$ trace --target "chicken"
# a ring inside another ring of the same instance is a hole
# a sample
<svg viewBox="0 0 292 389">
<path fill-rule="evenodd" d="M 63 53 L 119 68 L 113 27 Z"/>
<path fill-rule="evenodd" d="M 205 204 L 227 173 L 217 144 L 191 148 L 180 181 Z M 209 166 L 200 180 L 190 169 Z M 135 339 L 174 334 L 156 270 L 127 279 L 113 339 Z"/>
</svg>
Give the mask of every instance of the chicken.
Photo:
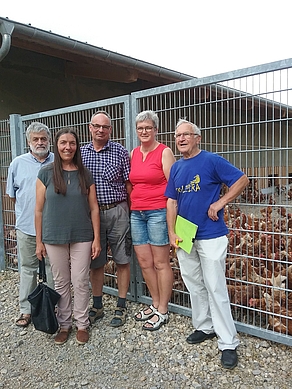
<svg viewBox="0 0 292 389">
<path fill-rule="evenodd" d="M 248 303 L 250 307 L 255 308 L 257 308 L 264 311 L 267 309 L 267 303 L 266 298 L 250 298 L 249 303 Z"/>
<path fill-rule="evenodd" d="M 279 302 L 274 300 L 273 300 L 271 296 L 265 293 L 265 297 L 267 302 L 267 307 L 268 311 L 273 313 L 275 315 L 269 315 L 269 323 L 273 330 L 279 332 L 287 334 L 292 335 L 292 311 L 281 306 Z"/>
<path fill-rule="evenodd" d="M 249 301 L 253 298 L 258 298 L 259 296 L 260 290 L 258 285 L 248 285 L 242 284 L 240 285 L 228 285 L 228 291 L 230 298 L 230 302 L 239 305 L 248 307 L 249 305 Z"/>
</svg>

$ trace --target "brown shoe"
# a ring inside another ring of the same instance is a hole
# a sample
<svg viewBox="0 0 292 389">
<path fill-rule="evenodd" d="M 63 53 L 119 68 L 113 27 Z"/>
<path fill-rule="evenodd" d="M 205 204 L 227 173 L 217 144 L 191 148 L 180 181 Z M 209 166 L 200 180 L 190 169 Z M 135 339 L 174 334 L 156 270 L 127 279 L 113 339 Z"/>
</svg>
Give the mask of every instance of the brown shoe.
<svg viewBox="0 0 292 389">
<path fill-rule="evenodd" d="M 69 334 L 71 331 L 71 327 L 70 329 L 60 328 L 60 329 L 54 340 L 56 345 L 61 345 L 63 344 L 68 340 Z"/>
<path fill-rule="evenodd" d="M 89 338 L 89 333 L 87 329 L 79 329 L 77 330 L 76 339 L 78 344 L 83 345 L 88 342 Z"/>
</svg>

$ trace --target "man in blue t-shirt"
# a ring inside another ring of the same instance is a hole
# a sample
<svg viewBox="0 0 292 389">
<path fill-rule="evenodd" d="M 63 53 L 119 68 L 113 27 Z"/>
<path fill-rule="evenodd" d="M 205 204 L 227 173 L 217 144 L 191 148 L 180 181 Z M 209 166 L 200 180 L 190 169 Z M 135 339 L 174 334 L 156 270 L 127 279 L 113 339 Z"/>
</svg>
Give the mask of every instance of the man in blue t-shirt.
<svg viewBox="0 0 292 389">
<path fill-rule="evenodd" d="M 20 327 L 25 327 L 29 325 L 31 321 L 31 306 L 27 299 L 28 295 L 33 291 L 37 284 L 37 272 L 39 268 L 39 261 L 36 255 L 36 237 L 34 220 L 34 216 L 36 197 L 36 183 L 38 172 L 43 166 L 53 162 L 55 156 L 49 150 L 51 134 L 47 126 L 39 122 L 32 122 L 26 130 L 26 136 L 30 151 L 17 157 L 11 162 L 8 172 L 6 192 L 15 204 L 16 225 L 15 226 L 17 237 L 17 250 L 19 262 L 20 276 L 19 296 L 20 310 L 20 316 L 16 321 L 16 325 Z M 53 279 L 50 267 L 49 260 L 46 260 L 46 271 L 48 286 L 54 287 Z"/>
<path fill-rule="evenodd" d="M 228 232 L 223 216 L 225 205 L 236 198 L 248 184 L 248 179 L 246 175 L 226 160 L 218 155 L 200 149 L 201 133 L 199 128 L 194 124 L 185 120 L 180 120 L 176 127 L 176 145 L 183 157 L 172 166 L 167 187 L 165 194 L 168 198 L 167 207 L 167 218 L 170 242 L 172 246 L 176 248 L 182 277 L 186 286 L 190 293 L 192 308 L 192 319 L 195 330 L 186 340 L 191 344 L 196 344 L 218 336 L 218 348 L 222 351 L 221 360 L 222 366 L 229 369 L 235 368 L 238 361 L 236 349 L 239 343 L 231 312 L 225 276 L 225 264 L 228 240 L 226 236 Z M 175 233 L 175 225 L 177 214 L 199 226 L 190 255 L 178 246 L 183 239 Z M 224 196 L 220 197 L 222 184 L 228 185 L 229 190 Z"/>
</svg>

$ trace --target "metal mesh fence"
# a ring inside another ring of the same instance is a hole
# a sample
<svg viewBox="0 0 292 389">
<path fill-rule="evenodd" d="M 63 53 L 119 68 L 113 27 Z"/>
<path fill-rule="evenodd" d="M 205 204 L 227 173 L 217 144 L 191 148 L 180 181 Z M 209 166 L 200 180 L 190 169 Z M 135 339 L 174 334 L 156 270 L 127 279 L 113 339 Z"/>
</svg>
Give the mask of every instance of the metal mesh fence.
<svg viewBox="0 0 292 389">
<path fill-rule="evenodd" d="M 150 108 L 156 112 L 161 120 L 157 139 L 171 147 L 178 159 L 180 155 L 176 149 L 173 135 L 177 121 L 182 118 L 195 122 L 202 130 L 201 148 L 221 155 L 246 173 L 250 181 L 249 186 L 239 198 L 225 208 L 225 221 L 230 230 L 228 253 L 226 261 L 226 275 L 232 310 L 239 330 L 287 344 L 292 344 L 292 196 L 292 142 L 291 131 L 292 108 L 291 104 L 292 92 L 292 60 L 206 78 L 192 80 L 159 88 L 137 92 L 119 99 L 91 103 L 49 112 L 21 117 L 23 130 L 33 120 L 39 120 L 51 127 L 53 135 L 59 128 L 70 125 L 77 129 L 82 144 L 90 141 L 88 125 L 92 114 L 99 108 L 109 112 L 113 120 L 113 139 L 123 144 L 129 151 L 137 142 L 134 125 L 136 113 Z M 190 304 L 189 295 L 180 276 L 179 265 L 175 254 L 171 250 L 170 259 L 174 273 L 174 282 L 170 310 L 190 315 Z M 135 291 L 132 297 L 142 302 L 150 302 L 149 292 L 134 261 L 132 269 L 132 281 Z M 110 260 L 106 270 L 105 283 L 110 293 L 116 293 L 115 265 Z M 13 215 L 11 211 L 6 213 L 5 204 L 4 211 L 5 226 Z"/>
<path fill-rule="evenodd" d="M 12 159 L 11 146 L 11 142 L 9 120 L 0 121 L 0 157 L 1 162 L 0 166 L 1 178 L 1 194 L 2 212 L 3 228 L 4 252 L 6 260 L 6 263 L 8 266 L 17 267 L 17 259 L 16 236 L 15 230 L 14 228 L 15 222 L 14 205 L 12 201 L 5 195 L 6 191 L 6 181 L 8 170 L 9 165 Z"/>
<path fill-rule="evenodd" d="M 136 100 L 133 105 L 137 110 L 152 109 L 158 113 L 161 121 L 159 137 L 160 141 L 169 145 L 179 158 L 172 135 L 178 120 L 184 118 L 197 124 L 202 130 L 201 148 L 220 154 L 242 170 L 248 175 L 250 182 L 249 186 L 240 197 L 225 209 L 225 220 L 230 230 L 228 254 L 226 262 L 226 274 L 233 315 L 241 330 L 271 339 L 279 340 L 291 344 L 292 326 L 292 248 L 291 240 L 292 214 L 292 152 L 291 123 L 292 115 L 292 77 L 291 64 L 285 69 L 258 69 L 241 73 L 235 72 L 216 77 L 218 81 L 210 78 L 181 83 L 174 88 L 160 88 L 146 92 L 133 94 Z M 184 285 L 179 275 L 179 267 L 174 256 L 172 258 L 176 281 L 170 303 L 185 307 L 189 306 Z M 141 295 L 145 286 L 141 286 Z"/>
</svg>

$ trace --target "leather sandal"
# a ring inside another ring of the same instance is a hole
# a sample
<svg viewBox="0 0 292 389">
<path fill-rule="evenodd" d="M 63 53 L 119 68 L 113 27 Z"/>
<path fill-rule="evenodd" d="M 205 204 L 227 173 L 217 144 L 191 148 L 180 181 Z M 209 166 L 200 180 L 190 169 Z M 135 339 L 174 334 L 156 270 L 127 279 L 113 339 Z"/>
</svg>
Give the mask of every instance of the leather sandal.
<svg viewBox="0 0 292 389">
<path fill-rule="evenodd" d="M 149 319 L 157 312 L 157 308 L 156 308 L 152 305 L 148 306 L 150 307 L 145 307 L 139 311 L 139 312 L 134 315 L 135 320 L 138 321 L 145 321 Z M 150 312 L 148 313 L 145 312 L 148 311 L 150 310 Z M 140 315 L 140 317 L 137 316 Z"/>
<path fill-rule="evenodd" d="M 27 314 L 21 314 L 19 318 L 16 320 L 15 324 L 20 327 L 24 328 L 28 326 L 31 322 L 31 315 Z"/>
<path fill-rule="evenodd" d="M 111 320 L 110 325 L 112 327 L 118 327 L 124 325 L 126 320 L 127 314 L 127 309 L 125 308 L 120 307 L 116 307 L 113 319 Z"/>
<path fill-rule="evenodd" d="M 152 316 L 152 318 L 148 320 L 147 320 L 143 326 L 142 327 L 143 330 L 152 331 L 154 331 L 160 329 L 162 325 L 167 324 L 169 321 L 169 317 L 168 313 L 164 314 L 163 314 L 158 311 Z M 157 321 L 153 321 L 153 319 L 156 315 L 158 318 L 158 320 Z M 151 327 L 146 325 L 147 324 L 151 325 Z"/>
<path fill-rule="evenodd" d="M 91 309 L 90 307 L 89 316 L 90 324 L 94 324 L 95 322 L 96 321 L 104 317 L 104 309 L 103 307 L 99 308 L 92 307 Z"/>
</svg>

